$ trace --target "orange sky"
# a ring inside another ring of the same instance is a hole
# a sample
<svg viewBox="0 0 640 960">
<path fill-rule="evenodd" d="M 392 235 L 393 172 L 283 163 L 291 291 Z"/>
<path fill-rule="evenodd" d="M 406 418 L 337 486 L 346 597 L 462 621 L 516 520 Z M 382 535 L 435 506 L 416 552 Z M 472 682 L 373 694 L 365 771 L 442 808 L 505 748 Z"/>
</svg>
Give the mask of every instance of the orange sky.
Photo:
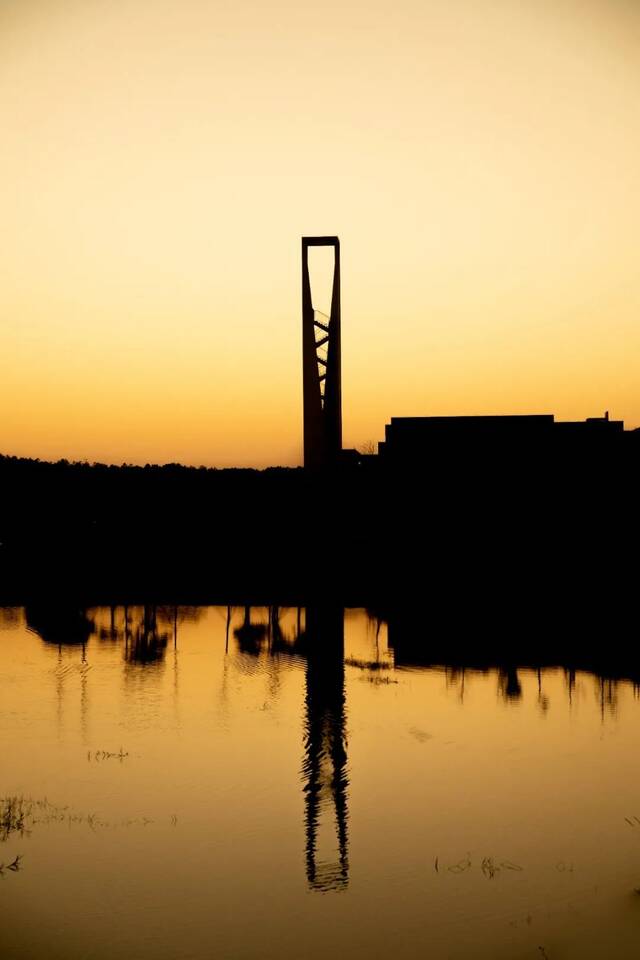
<svg viewBox="0 0 640 960">
<path fill-rule="evenodd" d="M 255 465 L 301 462 L 300 235 L 339 234 L 343 273 L 343 415 L 346 447 L 380 439 L 391 415 L 552 412 L 561 418 L 584 418 L 608 410 L 631 426 L 639 425 L 640 272 L 637 265 L 640 210 L 640 5 L 634 0 L 331 0 L 321 4 L 236 0 L 2 0 L 0 15 L 0 451 L 45 458 Z"/>
</svg>

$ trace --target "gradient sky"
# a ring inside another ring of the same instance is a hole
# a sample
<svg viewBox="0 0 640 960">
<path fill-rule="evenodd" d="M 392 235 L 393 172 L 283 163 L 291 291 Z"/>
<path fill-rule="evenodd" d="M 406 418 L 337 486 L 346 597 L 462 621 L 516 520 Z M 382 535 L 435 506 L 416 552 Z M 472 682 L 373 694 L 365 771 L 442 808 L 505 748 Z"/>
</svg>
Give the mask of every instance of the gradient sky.
<svg viewBox="0 0 640 960">
<path fill-rule="evenodd" d="M 562 419 L 600 415 L 606 409 L 632 426 L 640 425 L 640 272 L 638 265 L 640 210 L 640 3 L 631 0 L 327 0 L 321 4 L 266 0 L 1 0 L 0 25 L 0 452 L 49 458 L 256 465 L 300 463 L 302 453 L 300 274 L 300 235 L 339 234 L 343 273 L 343 411 L 345 447 L 380 439 L 391 415 L 552 412 Z"/>
</svg>

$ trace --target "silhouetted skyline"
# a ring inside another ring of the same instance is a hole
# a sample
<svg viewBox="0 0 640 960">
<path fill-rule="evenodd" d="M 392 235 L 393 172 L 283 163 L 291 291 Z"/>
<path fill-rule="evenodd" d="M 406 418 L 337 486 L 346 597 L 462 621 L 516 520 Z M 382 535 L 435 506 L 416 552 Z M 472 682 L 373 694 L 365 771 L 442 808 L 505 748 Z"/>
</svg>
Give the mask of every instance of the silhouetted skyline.
<svg viewBox="0 0 640 960">
<path fill-rule="evenodd" d="M 344 447 L 378 442 L 389 416 L 554 413 L 560 420 L 580 420 L 606 409 L 632 427 L 640 425 L 637 229 L 640 211 L 637 110 L 640 70 L 634 47 L 640 9 L 630 2 L 569 0 L 559 7 L 530 0 L 508 7 L 493 0 L 411 0 L 368 8 L 366 30 L 360 3 L 349 0 L 321 17 L 284 0 L 276 9 L 238 4 L 223 13 L 212 3 L 123 0 L 113 9 L 105 4 L 34 0 L 1 5 L 3 82 L 0 202 L 4 217 L 0 295 L 0 452 L 52 460 L 257 466 L 302 464 L 298 237 L 339 233 L 343 259 Z"/>
<path fill-rule="evenodd" d="M 11 960 L 208 960 L 212 957 L 270 960 L 492 960 L 572 957 L 635 960 L 640 954 L 638 899 L 640 656 L 637 645 L 640 438 L 638 221 L 640 217 L 640 0 L 465 0 L 327 1 L 254 0 L 10 0 L 0 4 L 0 643 L 2 779 L 0 794 L 0 955 Z"/>
</svg>

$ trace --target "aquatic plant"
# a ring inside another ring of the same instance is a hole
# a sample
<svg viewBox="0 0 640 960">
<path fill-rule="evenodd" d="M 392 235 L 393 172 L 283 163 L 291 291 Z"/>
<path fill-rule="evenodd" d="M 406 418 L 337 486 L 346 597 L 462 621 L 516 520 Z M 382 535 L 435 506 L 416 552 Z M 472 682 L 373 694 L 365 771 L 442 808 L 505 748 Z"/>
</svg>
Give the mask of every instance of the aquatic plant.
<svg viewBox="0 0 640 960">
<path fill-rule="evenodd" d="M 112 759 L 117 759 L 121 762 L 130 756 L 128 752 L 124 752 L 121 746 L 119 752 L 113 752 L 102 750 L 88 751 L 87 755 L 87 759 L 90 763 L 92 760 L 97 762 Z"/>
<path fill-rule="evenodd" d="M 157 822 L 148 816 L 126 817 L 119 820 L 107 820 L 100 817 L 95 813 L 84 813 L 75 811 L 67 805 L 58 805 L 51 802 L 46 798 L 35 798 L 16 796 L 0 797 L 0 840 L 6 840 L 13 833 L 18 833 L 22 836 L 29 835 L 34 825 L 51 825 L 64 822 L 69 826 L 86 826 L 94 832 L 98 829 L 116 829 L 120 827 L 145 826 Z M 170 819 L 172 825 L 177 826 L 177 817 L 175 813 Z"/>
<path fill-rule="evenodd" d="M 25 831 L 25 813 L 24 798 L 16 796 L 9 796 L 11 797 L 0 798 L 0 841 L 6 841 L 13 832 L 18 833 L 22 836 Z"/>
<path fill-rule="evenodd" d="M 502 860 L 498 862 L 492 857 L 483 857 L 479 866 L 484 876 L 488 879 L 492 879 L 503 870 L 522 872 L 524 868 L 518 864 L 508 860 Z M 454 864 L 447 867 L 448 871 L 455 874 L 459 874 L 465 872 L 473 867 L 473 863 L 468 853 L 467 857 Z M 436 872 L 439 872 L 439 858 L 435 857 L 434 868 Z"/>
<path fill-rule="evenodd" d="M 359 678 L 362 682 L 367 682 L 374 685 L 383 685 L 398 684 L 399 682 L 398 680 L 390 678 L 390 677 L 373 675 L 375 676 L 364 676 Z"/>
<path fill-rule="evenodd" d="M 21 854 L 16 856 L 12 862 L 5 865 L 4 863 L 0 863 L 0 876 L 4 876 L 4 870 L 6 869 L 11 871 L 15 873 L 19 871 L 22 858 Z"/>
<path fill-rule="evenodd" d="M 385 661 L 371 660 L 365 660 L 346 657 L 344 660 L 344 665 L 346 666 L 368 671 L 386 671 L 393 670 L 393 664 Z"/>
</svg>

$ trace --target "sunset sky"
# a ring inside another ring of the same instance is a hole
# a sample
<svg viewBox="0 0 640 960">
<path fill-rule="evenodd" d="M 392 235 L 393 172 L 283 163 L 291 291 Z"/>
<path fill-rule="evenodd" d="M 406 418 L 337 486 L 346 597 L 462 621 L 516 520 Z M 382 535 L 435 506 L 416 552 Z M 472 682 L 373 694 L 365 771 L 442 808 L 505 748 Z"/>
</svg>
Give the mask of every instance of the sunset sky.
<svg viewBox="0 0 640 960">
<path fill-rule="evenodd" d="M 0 453 L 120 462 L 174 461 L 223 466 L 301 463 L 302 447 L 300 236 L 337 233 L 341 240 L 344 445 L 380 440 L 390 416 L 550 412 L 562 419 L 601 415 L 605 409 L 631 427 L 640 425 L 640 2 L 623 0 L 332 0 L 313 4 L 291 0 L 1 0 L 0 25 Z"/>
</svg>

